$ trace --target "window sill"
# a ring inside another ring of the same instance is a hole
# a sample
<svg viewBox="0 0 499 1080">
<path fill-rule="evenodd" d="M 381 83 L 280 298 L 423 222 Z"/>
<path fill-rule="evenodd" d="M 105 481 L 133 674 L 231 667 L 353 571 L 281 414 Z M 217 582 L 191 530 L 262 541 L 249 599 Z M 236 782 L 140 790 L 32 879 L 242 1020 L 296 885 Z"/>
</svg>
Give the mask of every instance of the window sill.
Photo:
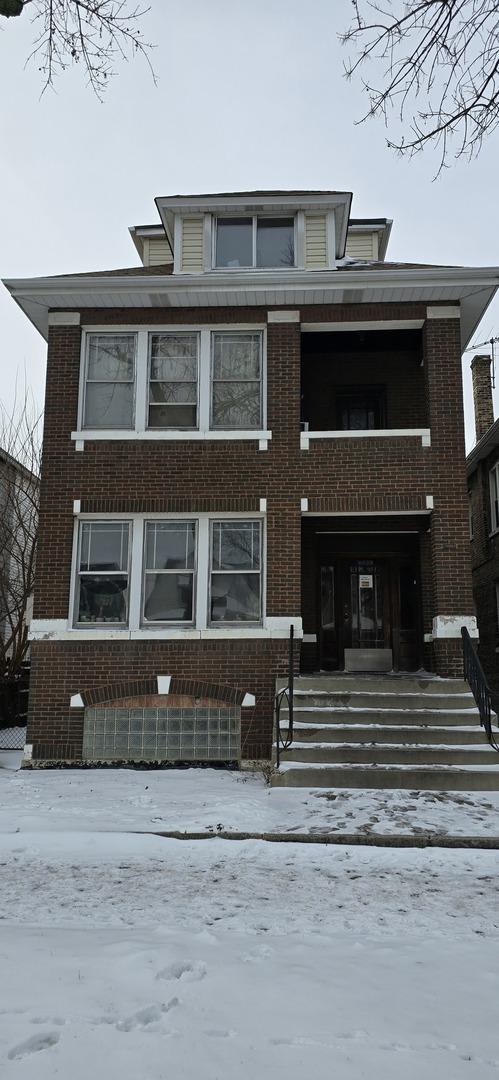
<svg viewBox="0 0 499 1080">
<path fill-rule="evenodd" d="M 267 449 L 267 444 L 272 438 L 272 432 L 265 430 L 211 430 L 207 431 L 193 430 L 172 430 L 148 429 L 143 431 L 119 429 L 100 430 L 96 429 L 71 432 L 71 440 L 76 443 L 76 449 L 83 450 L 85 441 L 244 441 L 248 440 L 260 442 L 260 449 Z"/>
<path fill-rule="evenodd" d="M 309 449 L 310 440 L 355 439 L 378 438 L 395 438 L 420 437 L 422 446 L 427 447 L 431 445 L 431 434 L 430 429 L 415 428 L 411 429 L 384 429 L 362 430 L 340 430 L 318 431 L 307 430 L 300 433 L 300 449 L 305 450 Z"/>
<path fill-rule="evenodd" d="M 29 632 L 29 640 L 58 641 L 102 641 L 179 640 L 195 641 L 210 640 L 279 639 L 287 639 L 289 635 L 289 622 L 293 621 L 295 625 L 295 638 L 302 638 L 301 620 L 269 620 L 268 626 L 235 626 L 220 628 L 205 628 L 201 629 L 176 627 L 159 629 L 143 628 L 133 630 L 126 628 L 71 628 L 66 620 L 53 620 L 33 620 Z"/>
</svg>

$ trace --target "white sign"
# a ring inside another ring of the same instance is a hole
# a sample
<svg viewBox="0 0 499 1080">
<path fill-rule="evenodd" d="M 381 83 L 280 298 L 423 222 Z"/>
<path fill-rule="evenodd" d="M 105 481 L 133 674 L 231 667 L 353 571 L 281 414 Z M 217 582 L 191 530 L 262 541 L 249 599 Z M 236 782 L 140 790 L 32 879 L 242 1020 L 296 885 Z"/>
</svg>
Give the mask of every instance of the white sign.
<svg viewBox="0 0 499 1080">
<path fill-rule="evenodd" d="M 364 589 L 373 589 L 373 575 L 359 575 L 359 588 Z"/>
</svg>

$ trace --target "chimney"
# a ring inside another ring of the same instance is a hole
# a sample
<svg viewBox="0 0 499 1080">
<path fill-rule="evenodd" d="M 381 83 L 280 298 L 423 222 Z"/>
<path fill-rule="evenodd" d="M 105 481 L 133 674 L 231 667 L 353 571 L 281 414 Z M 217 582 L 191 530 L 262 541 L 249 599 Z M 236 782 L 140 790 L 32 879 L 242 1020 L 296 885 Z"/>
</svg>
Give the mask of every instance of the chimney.
<svg viewBox="0 0 499 1080">
<path fill-rule="evenodd" d="M 473 391 L 475 422 L 476 440 L 479 441 L 492 425 L 494 421 L 492 390 L 490 367 L 492 359 L 490 355 L 474 355 L 471 364 L 473 384 Z"/>
</svg>

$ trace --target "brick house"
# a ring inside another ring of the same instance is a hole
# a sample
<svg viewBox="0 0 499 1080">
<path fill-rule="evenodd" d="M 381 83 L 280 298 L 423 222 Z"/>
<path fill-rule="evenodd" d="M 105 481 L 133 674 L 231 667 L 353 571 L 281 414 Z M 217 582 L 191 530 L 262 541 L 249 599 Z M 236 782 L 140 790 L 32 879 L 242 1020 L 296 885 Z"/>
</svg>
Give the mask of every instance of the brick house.
<svg viewBox="0 0 499 1080">
<path fill-rule="evenodd" d="M 472 361 L 473 390 L 475 417 L 476 445 L 468 456 L 467 463 L 473 587 L 480 641 L 480 658 L 491 689 L 499 689 L 499 421 L 494 422 L 491 376 L 491 355 L 476 355 Z"/>
<path fill-rule="evenodd" d="M 270 191 L 157 198 L 159 224 L 129 230 L 143 265 L 127 269 L 5 282 L 14 299 L 49 342 L 39 548 L 32 640 L 32 679 L 28 744 L 34 761 L 123 760 L 232 760 L 270 756 L 275 680 L 286 672 L 290 624 L 294 627 L 300 671 L 415 671 L 423 668 L 444 677 L 462 674 L 460 626 L 476 635 L 471 579 L 460 357 L 498 285 L 498 271 L 386 262 L 391 221 L 350 218 L 351 193 Z"/>
</svg>

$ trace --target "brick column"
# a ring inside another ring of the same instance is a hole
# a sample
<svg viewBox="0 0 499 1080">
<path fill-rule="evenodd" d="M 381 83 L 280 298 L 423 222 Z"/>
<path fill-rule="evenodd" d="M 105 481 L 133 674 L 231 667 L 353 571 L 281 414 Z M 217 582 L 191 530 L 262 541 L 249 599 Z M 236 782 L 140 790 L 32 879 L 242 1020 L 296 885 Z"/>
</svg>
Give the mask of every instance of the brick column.
<svg viewBox="0 0 499 1080">
<path fill-rule="evenodd" d="M 466 477 L 459 310 L 453 308 L 436 310 L 429 308 L 424 331 L 424 351 L 431 439 L 432 477 L 434 507 L 431 518 L 431 561 L 433 596 L 432 624 L 434 665 L 438 675 L 459 677 L 462 673 L 461 625 L 466 625 L 473 633 L 475 628 L 469 535 L 469 515 Z"/>
</svg>

